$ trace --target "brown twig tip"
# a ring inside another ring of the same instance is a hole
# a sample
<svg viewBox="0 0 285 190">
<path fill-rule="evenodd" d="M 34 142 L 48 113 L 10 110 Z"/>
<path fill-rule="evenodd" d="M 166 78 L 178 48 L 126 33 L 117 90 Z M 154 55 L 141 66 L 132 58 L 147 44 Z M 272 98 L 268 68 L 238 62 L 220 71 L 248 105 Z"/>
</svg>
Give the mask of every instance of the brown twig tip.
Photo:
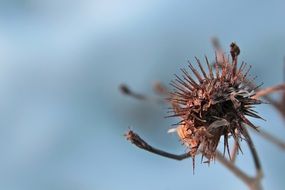
<svg viewBox="0 0 285 190">
<path fill-rule="evenodd" d="M 133 92 L 127 85 L 123 84 L 122 83 L 119 87 L 119 90 L 124 94 L 132 97 L 136 99 L 143 100 L 147 99 L 147 97 L 141 94 Z"/>
<path fill-rule="evenodd" d="M 234 42 L 233 41 L 230 45 L 230 49 L 231 47 L 230 52 L 233 59 L 239 55 L 240 53 L 240 49 L 236 43 Z"/>
<path fill-rule="evenodd" d="M 152 153 L 168 158 L 176 160 L 182 160 L 191 157 L 191 155 L 189 152 L 179 155 L 170 153 L 153 147 L 143 140 L 139 135 L 135 133 L 131 130 L 129 130 L 125 135 L 126 139 L 130 141 L 133 144 L 140 148 Z"/>
<path fill-rule="evenodd" d="M 123 84 L 122 83 L 119 87 L 120 91 L 124 94 L 128 95 L 131 94 L 131 91 L 127 85 Z"/>
<path fill-rule="evenodd" d="M 133 144 L 141 148 L 145 149 L 149 147 L 148 144 L 135 133 L 131 130 L 130 130 L 123 136 L 125 136 L 127 140 L 131 142 Z"/>
</svg>

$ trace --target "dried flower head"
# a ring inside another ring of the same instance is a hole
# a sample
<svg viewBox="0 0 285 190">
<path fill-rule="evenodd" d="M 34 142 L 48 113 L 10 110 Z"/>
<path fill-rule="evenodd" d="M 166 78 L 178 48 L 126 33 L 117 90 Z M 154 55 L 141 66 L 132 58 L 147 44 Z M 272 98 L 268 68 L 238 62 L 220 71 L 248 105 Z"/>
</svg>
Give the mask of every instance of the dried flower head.
<svg viewBox="0 0 285 190">
<path fill-rule="evenodd" d="M 253 109 L 254 105 L 262 103 L 261 101 L 254 98 L 256 88 L 248 84 L 247 75 L 251 67 L 247 67 L 244 62 L 237 70 L 237 57 L 240 51 L 237 45 L 232 42 L 231 47 L 232 62 L 230 63 L 226 58 L 221 64 L 216 63 L 213 70 L 206 56 L 205 59 L 208 69 L 207 74 L 199 59 L 195 58 L 201 72 L 195 69 L 190 62 L 189 67 L 197 79 L 195 80 L 186 69 L 181 69 L 183 74 L 182 77 L 175 75 L 176 79 L 170 82 L 174 88 L 170 95 L 169 100 L 172 105 L 170 117 L 179 117 L 180 121 L 175 129 L 169 130 L 177 132 L 181 140 L 189 149 L 190 153 L 193 158 L 199 153 L 206 157 L 210 161 L 214 158 L 217 147 L 222 136 L 224 140 L 224 153 L 227 148 L 230 157 L 228 140 L 231 135 L 237 143 L 240 150 L 239 141 L 242 139 L 248 140 L 248 134 L 245 128 L 246 125 L 251 127 L 257 130 L 256 126 L 249 121 L 246 116 L 261 118 Z"/>
</svg>

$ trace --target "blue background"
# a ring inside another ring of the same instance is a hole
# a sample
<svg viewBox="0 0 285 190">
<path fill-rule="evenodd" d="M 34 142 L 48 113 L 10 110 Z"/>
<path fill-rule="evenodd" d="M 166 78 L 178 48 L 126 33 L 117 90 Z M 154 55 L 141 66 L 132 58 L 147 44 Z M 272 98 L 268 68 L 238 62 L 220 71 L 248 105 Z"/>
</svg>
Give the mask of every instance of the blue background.
<svg viewBox="0 0 285 190">
<path fill-rule="evenodd" d="M 126 83 L 137 91 L 152 95 L 152 84 L 156 81 L 161 81 L 166 84 L 172 79 L 174 73 L 179 73 L 179 68 L 186 67 L 187 59 L 194 61 L 194 55 L 202 58 L 205 54 L 213 61 L 214 53 L 210 40 L 213 37 L 218 37 L 227 54 L 231 42 L 236 41 L 242 50 L 240 58 L 253 66 L 252 75 L 258 75 L 257 82 L 265 82 L 264 87 L 283 82 L 282 64 L 285 53 L 285 2 L 281 0 L 263 1 L 249 1 L 213 0 L 187 1 L 146 0 L 140 1 L 120 0 L 0 0 L 0 189 L 12 190 L 31 190 L 35 189 L 48 190 L 97 190 L 153 189 L 160 190 L 183 189 L 243 189 L 247 187 L 230 172 L 217 162 L 208 166 L 197 161 L 195 175 L 192 174 L 192 159 L 179 162 L 159 157 L 138 149 L 127 142 L 123 136 L 129 126 L 153 145 L 172 152 L 182 153 L 186 150 L 180 143 L 176 134 L 166 134 L 174 120 L 162 118 L 166 115 L 165 106 L 149 102 L 140 102 L 120 94 L 117 87 L 122 83 Z M 265 189 L 284 189 L 284 152 L 253 134 L 254 140 L 264 168 L 265 176 L 263 183 Z M 284 123 L 278 113 L 268 105 L 260 105 L 257 109 L 267 121 L 251 120 L 257 125 L 285 139 Z M 244 144 L 244 154 L 238 156 L 238 165 L 251 174 L 255 173 L 251 157 Z"/>
</svg>

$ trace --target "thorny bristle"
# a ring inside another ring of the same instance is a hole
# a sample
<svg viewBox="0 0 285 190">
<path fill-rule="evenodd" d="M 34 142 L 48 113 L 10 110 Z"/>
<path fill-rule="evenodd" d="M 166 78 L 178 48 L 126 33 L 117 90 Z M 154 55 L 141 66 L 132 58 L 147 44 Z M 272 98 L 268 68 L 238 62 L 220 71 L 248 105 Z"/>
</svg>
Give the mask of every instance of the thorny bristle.
<svg viewBox="0 0 285 190">
<path fill-rule="evenodd" d="M 170 95 L 169 100 L 172 105 L 172 111 L 170 117 L 180 117 L 180 122 L 176 123 L 178 126 L 175 131 L 177 132 L 182 142 L 188 147 L 193 158 L 199 153 L 204 157 L 208 158 L 208 163 L 215 158 L 215 152 L 222 136 L 224 139 L 224 155 L 226 151 L 231 159 L 228 139 L 232 136 L 236 142 L 239 149 L 241 151 L 239 143 L 242 139 L 248 140 L 248 136 L 244 128 L 246 125 L 258 131 L 256 126 L 247 119 L 246 116 L 263 119 L 252 109 L 254 105 L 262 103 L 261 101 L 253 98 L 256 88 L 248 85 L 247 76 L 251 68 L 251 66 L 244 72 L 246 65 L 243 61 L 241 66 L 237 67 L 237 57 L 240 51 L 236 43 L 231 43 L 231 50 L 232 62 L 230 63 L 227 59 L 223 58 L 223 62 L 218 64 L 217 56 L 214 70 L 205 55 L 208 72 L 207 74 L 199 59 L 195 57 L 197 64 L 200 69 L 201 75 L 190 62 L 188 66 L 197 80 L 194 79 L 186 69 L 180 69 L 183 73 L 181 77 L 175 75 L 176 79 L 170 83 L 174 88 Z"/>
</svg>

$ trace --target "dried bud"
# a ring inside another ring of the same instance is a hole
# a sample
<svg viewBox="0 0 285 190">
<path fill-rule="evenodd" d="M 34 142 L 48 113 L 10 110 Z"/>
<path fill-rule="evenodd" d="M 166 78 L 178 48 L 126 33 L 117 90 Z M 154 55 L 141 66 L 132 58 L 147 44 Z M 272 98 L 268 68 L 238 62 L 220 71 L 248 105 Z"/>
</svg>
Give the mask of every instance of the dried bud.
<svg viewBox="0 0 285 190">
<path fill-rule="evenodd" d="M 230 49 L 231 47 L 230 51 L 232 58 L 233 61 L 240 53 L 240 49 L 235 42 L 232 42 L 230 45 Z"/>
<path fill-rule="evenodd" d="M 206 57 L 208 73 L 204 70 L 199 59 L 195 58 L 201 71 L 201 73 L 196 70 L 190 62 L 189 67 L 198 80 L 194 80 L 185 69 L 180 69 L 183 73 L 182 77 L 175 75 L 176 79 L 170 83 L 174 88 L 170 95 L 169 100 L 172 105 L 171 112 L 173 114 L 168 117 L 179 117 L 180 121 L 176 130 L 181 140 L 190 150 L 192 157 L 200 153 L 211 161 L 215 156 L 215 152 L 222 136 L 224 140 L 224 151 L 229 149 L 228 144 L 228 140 L 231 135 L 237 143 L 242 139 L 249 139 L 245 130 L 245 124 L 255 129 L 257 129 L 245 116 L 260 118 L 252 108 L 257 104 L 261 104 L 261 101 L 253 98 L 255 87 L 248 87 L 246 77 L 250 68 L 243 74 L 245 67 L 243 63 L 237 71 L 233 71 L 234 67 L 234 62 L 230 63 L 226 60 L 222 63 L 221 68 L 215 67 L 215 74 Z M 239 53 L 239 48 L 233 44 L 231 46 L 236 57 Z"/>
</svg>

